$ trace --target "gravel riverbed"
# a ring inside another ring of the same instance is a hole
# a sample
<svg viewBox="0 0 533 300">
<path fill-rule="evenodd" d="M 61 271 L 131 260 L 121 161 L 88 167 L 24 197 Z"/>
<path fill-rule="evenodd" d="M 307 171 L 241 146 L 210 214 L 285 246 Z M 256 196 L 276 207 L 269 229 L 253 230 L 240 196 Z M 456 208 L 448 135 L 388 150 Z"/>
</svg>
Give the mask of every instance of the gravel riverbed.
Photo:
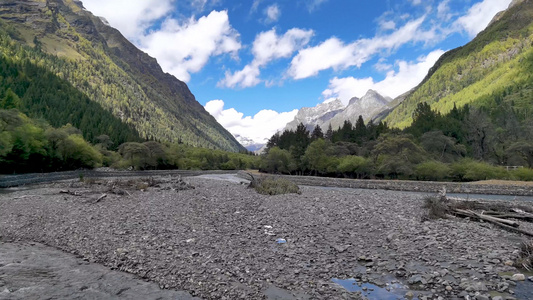
<svg viewBox="0 0 533 300">
<path fill-rule="evenodd" d="M 176 178 L 154 177 L 155 182 L 137 182 L 119 189 L 116 182 L 92 180 L 90 184 L 71 181 L 36 186 L 30 189 L 0 195 L 0 243 L 27 241 L 42 243 L 77 255 L 88 261 L 100 263 L 112 269 L 129 272 L 167 289 L 183 290 L 194 296 L 206 299 L 382 299 L 395 299 L 413 295 L 419 299 L 465 299 L 530 298 L 533 285 L 528 281 L 514 281 L 510 275 L 521 272 L 508 264 L 516 259 L 522 236 L 489 225 L 458 218 L 423 221 L 423 195 L 381 190 L 329 190 L 311 187 L 301 187 L 302 193 L 276 196 L 260 195 L 240 183 L 196 177 L 185 178 L 195 189 L 178 189 Z M 352 283 L 354 289 L 345 288 L 338 284 L 341 280 Z"/>
</svg>

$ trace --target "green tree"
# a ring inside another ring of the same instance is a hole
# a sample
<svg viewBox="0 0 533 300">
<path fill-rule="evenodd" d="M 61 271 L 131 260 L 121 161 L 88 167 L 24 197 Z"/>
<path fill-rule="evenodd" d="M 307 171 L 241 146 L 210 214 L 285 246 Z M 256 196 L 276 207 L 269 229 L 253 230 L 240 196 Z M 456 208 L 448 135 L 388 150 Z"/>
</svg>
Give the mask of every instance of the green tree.
<svg viewBox="0 0 533 300">
<path fill-rule="evenodd" d="M 415 174 L 417 179 L 437 181 L 446 179 L 450 175 L 451 169 L 447 164 L 437 161 L 431 160 L 433 161 L 428 161 L 418 164 L 415 169 Z"/>
<path fill-rule="evenodd" d="M 317 124 L 314 128 L 313 132 L 311 134 L 311 140 L 323 139 L 324 137 L 324 135 L 320 126 Z"/>
<path fill-rule="evenodd" d="M 379 137 L 378 141 L 372 152 L 377 169 L 376 171 L 392 178 L 397 178 L 400 176 L 408 177 L 414 174 L 414 166 L 424 160 L 426 156 L 424 150 L 415 143 L 410 135 L 397 135 L 387 134 Z"/>
<path fill-rule="evenodd" d="M 11 88 L 8 88 L 3 99 L 0 102 L 0 108 L 5 109 L 7 109 L 20 108 L 21 104 L 21 101 L 17 94 L 12 91 Z"/>
<path fill-rule="evenodd" d="M 529 168 L 533 168 L 533 142 L 531 141 L 527 141 L 521 140 L 523 141 L 518 141 L 512 144 L 507 150 L 508 154 L 511 155 L 513 154 L 519 157 Z"/>
<path fill-rule="evenodd" d="M 445 162 L 452 162 L 458 159 L 463 158 L 466 154 L 466 148 L 464 145 L 458 144 L 455 138 L 444 135 L 441 131 L 430 131 L 423 134 L 420 138 L 420 143 L 422 147 L 436 159 Z"/>
<path fill-rule="evenodd" d="M 296 170 L 296 165 L 293 160 L 289 151 L 281 149 L 278 147 L 274 147 L 269 150 L 267 154 L 263 157 L 261 165 L 263 170 L 270 173 L 284 173 L 289 174 Z"/>
<path fill-rule="evenodd" d="M 303 160 L 308 168 L 317 175 L 320 174 L 325 174 L 334 171 L 336 168 L 337 161 L 334 157 L 326 155 L 328 144 L 324 139 L 317 139 L 310 144 L 307 148 L 304 155 Z"/>
<path fill-rule="evenodd" d="M 128 142 L 120 145 L 119 148 L 119 152 L 125 161 L 123 163 L 132 167 L 135 169 L 143 169 L 147 167 L 148 160 L 150 156 L 150 150 L 144 145 L 140 143 L 132 142 Z"/>
<path fill-rule="evenodd" d="M 360 179 L 365 177 L 371 174 L 371 164 L 369 160 L 363 157 L 359 156 L 350 155 L 348 156 L 341 157 L 337 170 L 343 174 L 348 177 L 355 177 Z"/>
</svg>

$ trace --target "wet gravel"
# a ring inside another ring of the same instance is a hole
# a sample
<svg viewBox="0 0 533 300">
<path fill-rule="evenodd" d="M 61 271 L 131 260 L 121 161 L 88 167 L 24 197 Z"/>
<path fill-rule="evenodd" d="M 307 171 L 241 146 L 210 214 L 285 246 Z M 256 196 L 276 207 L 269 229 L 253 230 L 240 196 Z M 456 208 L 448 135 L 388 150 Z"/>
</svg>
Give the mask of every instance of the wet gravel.
<svg viewBox="0 0 533 300">
<path fill-rule="evenodd" d="M 304 186 L 300 195 L 263 196 L 239 183 L 193 177 L 185 179 L 196 188 L 176 191 L 170 183 L 149 187 L 138 185 L 124 193 L 111 193 L 108 185 L 63 182 L 0 195 L 0 242 L 33 241 L 52 246 L 115 269 L 132 273 L 141 278 L 158 283 L 163 288 L 184 290 L 195 296 L 207 299 L 362 299 L 361 292 L 349 292 L 331 279 L 355 279 L 360 283 L 370 283 L 391 289 L 399 283 L 405 287 L 398 292 L 404 295 L 430 299 L 435 298 L 449 299 L 470 297 L 480 299 L 494 299 L 499 293 L 504 297 L 513 297 L 514 291 L 527 283 L 513 281 L 510 276 L 520 271 L 507 264 L 517 257 L 521 236 L 498 229 L 488 224 L 454 218 L 442 220 L 423 221 L 423 196 L 382 190 L 327 190 Z M 104 192 L 107 196 L 96 202 Z M 67 188 L 69 193 L 59 193 Z"/>
<path fill-rule="evenodd" d="M 133 275 L 122 272 L 112 271 L 101 265 L 85 261 L 72 255 L 50 247 L 30 242 L 6 243 L 0 242 L 0 299 L 24 300 L 41 299 L 118 299 L 141 300 L 154 299 L 199 300 L 182 291 L 162 290 L 157 284 L 146 282 L 137 278 Z"/>
</svg>

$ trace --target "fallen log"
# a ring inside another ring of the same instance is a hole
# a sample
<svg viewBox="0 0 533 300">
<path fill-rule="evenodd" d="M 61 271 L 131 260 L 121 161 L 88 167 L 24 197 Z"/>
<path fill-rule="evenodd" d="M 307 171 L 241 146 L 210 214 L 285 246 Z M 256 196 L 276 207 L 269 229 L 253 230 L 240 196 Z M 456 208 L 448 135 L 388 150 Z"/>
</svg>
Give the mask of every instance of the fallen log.
<svg viewBox="0 0 533 300">
<path fill-rule="evenodd" d="M 509 231 L 514 232 L 520 233 L 525 235 L 533 237 L 533 232 L 529 232 L 516 227 L 518 227 L 518 223 L 507 220 L 500 219 L 483 215 L 470 211 L 458 209 L 453 210 L 453 212 L 457 215 L 468 217 L 476 218 L 489 222 Z M 508 222 L 512 222 L 511 223 L 517 224 L 516 226 L 514 225 L 510 225 L 504 224 Z M 505 221 L 505 223 L 504 222 L 500 221 Z"/>
<path fill-rule="evenodd" d="M 497 222 L 508 225 L 509 226 L 515 227 L 519 227 L 519 225 L 517 222 L 504 219 L 502 219 L 491 216 L 480 214 L 470 211 L 459 209 L 455 209 L 455 211 L 465 214 L 469 214 L 472 216 L 485 221 L 492 222 Z"/>
<path fill-rule="evenodd" d="M 515 227 L 509 226 L 508 225 L 496 222 L 494 222 L 492 223 L 501 227 L 510 231 L 511 231 L 523 234 L 528 236 L 533 237 L 533 233 L 531 232 L 526 231 Z"/>
<path fill-rule="evenodd" d="M 487 214 L 493 217 L 504 219 L 517 219 L 526 221 L 531 222 L 533 222 L 533 215 L 513 214 L 509 213 L 489 212 L 485 212 L 486 216 Z"/>
</svg>

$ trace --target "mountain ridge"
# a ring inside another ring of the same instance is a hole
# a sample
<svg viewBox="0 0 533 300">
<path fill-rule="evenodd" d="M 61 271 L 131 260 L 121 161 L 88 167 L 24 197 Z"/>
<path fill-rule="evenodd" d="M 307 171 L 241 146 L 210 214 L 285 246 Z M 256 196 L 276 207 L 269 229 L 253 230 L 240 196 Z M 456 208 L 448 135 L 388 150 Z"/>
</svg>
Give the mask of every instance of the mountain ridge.
<svg viewBox="0 0 533 300">
<path fill-rule="evenodd" d="M 371 89 L 361 98 L 355 97 L 351 98 L 346 106 L 338 99 L 329 102 L 321 103 L 314 107 L 304 107 L 299 110 L 293 121 L 289 122 L 283 130 L 295 130 L 299 123 L 303 123 L 310 132 L 318 125 L 324 132 L 331 125 L 332 129 L 336 129 L 342 126 L 346 120 L 354 125 L 360 115 L 361 115 L 365 121 L 369 121 L 382 112 L 387 109 L 389 104 L 393 99 L 381 95 L 376 91 Z"/>
<path fill-rule="evenodd" d="M 233 136 L 216 121 L 196 100 L 186 85 L 171 75 L 163 72 L 156 60 L 135 47 L 115 29 L 106 25 L 104 21 L 84 9 L 81 1 L 65 0 L 32 1 L 28 0 L 7 0 L 0 3 L 0 19 L 12 27 L 15 33 L 10 34 L 12 41 L 47 53 L 42 55 L 33 53 L 26 47 L 25 56 L 30 57 L 34 63 L 40 63 L 65 80 L 126 123 L 134 126 L 144 138 L 173 142 L 181 142 L 196 146 L 234 151 L 245 150 Z"/>
<path fill-rule="evenodd" d="M 513 105 L 516 110 L 531 109 L 530 102 L 527 97 L 530 93 L 528 64 L 533 56 L 533 2 L 529 0 L 520 0 L 512 2 L 508 9 L 498 14 L 486 29 L 482 31 L 470 42 L 463 46 L 446 52 L 429 71 L 423 81 L 408 94 L 402 102 L 393 109 L 384 119 L 391 127 L 406 128 L 412 121 L 412 115 L 418 104 L 424 102 L 430 104 L 431 108 L 441 114 L 445 114 L 452 110 L 454 106 L 461 107 L 467 104 L 478 106 L 491 106 L 496 96 L 509 89 L 516 91 L 513 96 L 506 95 L 508 101 L 513 100 Z"/>
</svg>

